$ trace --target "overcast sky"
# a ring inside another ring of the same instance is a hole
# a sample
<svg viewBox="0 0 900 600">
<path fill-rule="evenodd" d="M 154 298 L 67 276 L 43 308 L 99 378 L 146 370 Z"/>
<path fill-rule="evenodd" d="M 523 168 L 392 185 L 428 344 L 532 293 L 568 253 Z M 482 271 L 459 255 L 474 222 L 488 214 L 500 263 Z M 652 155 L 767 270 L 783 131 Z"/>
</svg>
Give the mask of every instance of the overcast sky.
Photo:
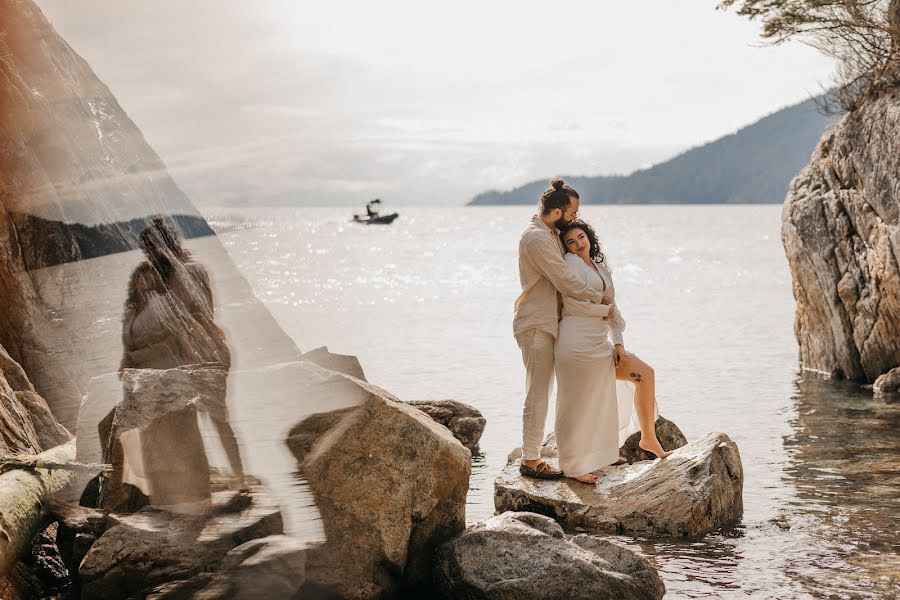
<svg viewBox="0 0 900 600">
<path fill-rule="evenodd" d="M 314 204 L 361 203 L 376 195 L 398 204 L 423 203 L 461 204 L 485 189 L 506 189 L 557 173 L 593 175 L 629 172 L 733 131 L 781 107 L 809 98 L 831 81 L 833 63 L 800 43 L 768 48 L 758 42 L 758 25 L 715 9 L 716 0 L 546 1 L 391 0 L 373 1 L 214 0 L 36 0 L 57 30 L 91 64 L 169 167 L 176 180 L 201 208 L 242 197 L 253 203 Z"/>
</svg>

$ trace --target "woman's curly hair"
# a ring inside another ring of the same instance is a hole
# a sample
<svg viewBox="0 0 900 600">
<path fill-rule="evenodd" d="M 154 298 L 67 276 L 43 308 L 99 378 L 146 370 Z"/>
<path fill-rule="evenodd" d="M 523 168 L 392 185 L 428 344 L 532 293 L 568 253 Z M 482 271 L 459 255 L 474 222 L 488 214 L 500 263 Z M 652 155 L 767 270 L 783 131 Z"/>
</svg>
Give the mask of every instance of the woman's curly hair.
<svg viewBox="0 0 900 600">
<path fill-rule="evenodd" d="M 601 251 L 601 245 L 598 237 L 595 231 L 587 222 L 580 219 L 577 219 L 560 229 L 559 234 L 560 239 L 565 247 L 564 235 L 568 232 L 574 229 L 581 229 L 588 237 L 590 244 L 589 254 L 592 260 L 597 263 L 602 263 L 608 265 L 605 254 Z"/>
</svg>

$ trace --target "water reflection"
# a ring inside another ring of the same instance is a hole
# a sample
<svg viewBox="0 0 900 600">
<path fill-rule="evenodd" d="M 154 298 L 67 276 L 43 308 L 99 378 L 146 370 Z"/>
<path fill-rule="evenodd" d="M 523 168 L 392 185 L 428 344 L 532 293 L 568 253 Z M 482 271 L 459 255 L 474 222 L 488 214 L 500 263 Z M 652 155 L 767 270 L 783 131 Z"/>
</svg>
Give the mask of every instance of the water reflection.
<svg viewBox="0 0 900 600">
<path fill-rule="evenodd" d="M 858 597 L 895 597 L 900 590 L 900 541 L 897 534 L 900 529 L 900 441 L 897 434 L 900 423 L 900 398 L 877 398 L 857 384 L 828 380 L 805 374 L 795 384 L 796 415 L 792 422 L 794 433 L 783 438 L 789 461 L 784 471 L 784 481 L 796 488 L 797 498 L 785 511 L 785 521 L 792 529 L 809 537 L 809 546 L 804 554 L 791 557 L 785 566 L 785 573 L 814 597 L 832 597 L 836 593 Z"/>
</svg>

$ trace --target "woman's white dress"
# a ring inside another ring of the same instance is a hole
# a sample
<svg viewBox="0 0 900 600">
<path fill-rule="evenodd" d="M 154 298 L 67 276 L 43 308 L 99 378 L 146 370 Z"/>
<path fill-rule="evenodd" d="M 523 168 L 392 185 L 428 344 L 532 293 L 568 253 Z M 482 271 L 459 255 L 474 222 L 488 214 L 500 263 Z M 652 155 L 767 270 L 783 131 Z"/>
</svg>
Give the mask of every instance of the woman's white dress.
<svg viewBox="0 0 900 600">
<path fill-rule="evenodd" d="M 625 322 L 617 308 L 606 318 L 591 315 L 586 304 L 563 296 L 562 316 L 555 351 L 555 365 L 558 389 L 555 426 L 560 468 L 568 477 L 586 474 L 617 461 L 621 444 L 633 433 L 640 430 L 634 403 L 635 386 L 631 381 L 616 381 L 613 353 L 614 341 L 620 341 Z M 610 273 L 605 264 L 597 264 L 597 271 L 575 255 L 568 253 L 565 257 L 567 267 L 592 288 L 603 295 L 603 305 L 615 302 L 615 291 Z"/>
<path fill-rule="evenodd" d="M 199 262 L 175 263 L 173 274 L 163 293 L 152 291 L 140 309 L 127 309 L 123 319 L 122 337 L 124 350 L 121 368 L 150 369 L 171 369 L 183 366 L 229 370 L 231 359 L 224 332 L 214 321 L 212 293 L 207 272 Z M 117 427 L 117 431 L 124 455 L 122 481 L 137 486 L 157 505 L 175 506 L 206 502 L 210 498 L 209 465 L 196 414 L 191 411 L 181 411 L 158 418 L 148 426 L 140 428 Z M 220 394 L 206 394 L 194 406 L 213 419 L 227 422 L 229 418 L 223 385 Z M 138 269 L 149 269 L 149 264 L 144 262 Z M 128 405 L 127 393 L 122 405 Z"/>
</svg>

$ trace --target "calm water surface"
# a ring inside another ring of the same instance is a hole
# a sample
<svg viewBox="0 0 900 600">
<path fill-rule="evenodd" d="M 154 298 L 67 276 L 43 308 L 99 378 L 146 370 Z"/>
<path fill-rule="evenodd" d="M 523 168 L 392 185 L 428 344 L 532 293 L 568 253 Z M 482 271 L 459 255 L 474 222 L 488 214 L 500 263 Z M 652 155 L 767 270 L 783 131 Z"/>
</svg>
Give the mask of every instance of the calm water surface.
<svg viewBox="0 0 900 600">
<path fill-rule="evenodd" d="M 691 543 L 620 538 L 654 559 L 672 598 L 888 598 L 900 595 L 898 439 L 900 404 L 876 399 L 858 386 L 798 376 L 790 275 L 780 242 L 780 206 L 584 207 L 582 214 L 596 226 L 614 271 L 620 307 L 627 322 L 625 344 L 656 369 L 660 413 L 677 423 L 690 440 L 710 431 L 725 431 L 740 448 L 745 473 L 743 522 L 736 529 Z M 473 471 L 467 509 L 470 523 L 493 514 L 493 480 L 519 441 L 524 372 L 511 330 L 512 304 L 518 293 L 517 240 L 532 211 L 529 207 L 427 208 L 400 208 L 401 218 L 388 228 L 349 224 L 350 208 L 217 210 L 208 216 L 235 262 L 285 330 L 304 351 L 326 344 L 334 352 L 358 355 L 369 379 L 405 400 L 454 398 L 480 408 L 488 422 Z"/>
</svg>

